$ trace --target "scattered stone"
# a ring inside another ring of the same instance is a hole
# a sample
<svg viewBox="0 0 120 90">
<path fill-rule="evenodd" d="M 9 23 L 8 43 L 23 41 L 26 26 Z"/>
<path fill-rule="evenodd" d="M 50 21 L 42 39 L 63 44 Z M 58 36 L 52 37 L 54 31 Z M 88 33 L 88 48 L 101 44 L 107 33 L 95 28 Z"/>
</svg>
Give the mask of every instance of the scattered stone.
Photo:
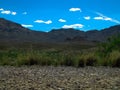
<svg viewBox="0 0 120 90">
<path fill-rule="evenodd" d="M 120 90 L 120 68 L 101 67 L 88 67 L 82 68 L 66 67 L 62 67 L 42 66 L 24 66 L 20 67 L 0 66 L 0 90 Z"/>
</svg>

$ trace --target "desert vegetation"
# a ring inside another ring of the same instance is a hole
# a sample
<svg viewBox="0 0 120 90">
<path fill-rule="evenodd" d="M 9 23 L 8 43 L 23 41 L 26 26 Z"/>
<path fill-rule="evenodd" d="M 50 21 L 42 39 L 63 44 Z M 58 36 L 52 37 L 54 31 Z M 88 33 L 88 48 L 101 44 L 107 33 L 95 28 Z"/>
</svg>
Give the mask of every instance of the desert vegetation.
<svg viewBox="0 0 120 90">
<path fill-rule="evenodd" d="M 79 46 L 78 48 L 77 44 L 72 44 L 70 47 L 69 44 L 65 44 L 59 45 L 59 44 L 52 47 L 52 44 L 51 46 L 43 47 L 44 45 L 43 46 L 35 48 L 35 44 L 33 47 L 32 45 L 26 48 L 22 46 L 22 48 L 15 47 L 11 48 L 4 48 L 0 50 L 0 65 L 7 65 L 16 66 L 29 65 L 33 65 L 50 66 L 73 66 L 77 67 L 92 66 L 105 66 L 116 67 L 120 67 L 120 37 L 118 36 L 112 36 L 114 37 L 110 37 L 107 42 L 101 43 L 95 47 L 94 48 L 89 46 Z"/>
</svg>

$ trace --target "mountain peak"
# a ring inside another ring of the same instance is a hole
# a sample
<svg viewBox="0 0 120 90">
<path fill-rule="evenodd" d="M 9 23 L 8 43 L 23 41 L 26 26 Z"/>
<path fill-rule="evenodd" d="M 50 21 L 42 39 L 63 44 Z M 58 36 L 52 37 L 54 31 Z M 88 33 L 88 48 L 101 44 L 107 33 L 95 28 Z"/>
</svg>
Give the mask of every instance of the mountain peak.
<svg viewBox="0 0 120 90">
<path fill-rule="evenodd" d="M 29 30 L 23 27 L 19 24 L 5 19 L 4 18 L 0 18 L 0 31 L 14 32 L 28 31 Z"/>
</svg>

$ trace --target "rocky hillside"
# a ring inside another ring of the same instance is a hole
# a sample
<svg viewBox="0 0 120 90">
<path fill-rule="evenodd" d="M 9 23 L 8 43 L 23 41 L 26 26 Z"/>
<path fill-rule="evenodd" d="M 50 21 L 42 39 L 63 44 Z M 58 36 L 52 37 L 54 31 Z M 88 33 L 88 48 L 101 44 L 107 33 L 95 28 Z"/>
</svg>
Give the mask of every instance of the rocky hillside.
<svg viewBox="0 0 120 90">
<path fill-rule="evenodd" d="M 77 42 L 75 41 L 84 42 L 82 41 L 91 42 L 95 42 L 104 41 L 109 37 L 116 34 L 120 33 L 120 25 L 112 26 L 112 27 L 101 30 L 97 31 L 99 30 L 91 30 L 86 32 L 78 30 L 72 29 L 73 28 L 69 29 L 54 29 L 49 32 L 45 32 L 30 30 L 21 26 L 21 25 L 5 19 L 1 18 L 0 19 L 0 42 L 6 42 L 4 41 L 10 42 L 8 41 L 24 42 Z"/>
</svg>

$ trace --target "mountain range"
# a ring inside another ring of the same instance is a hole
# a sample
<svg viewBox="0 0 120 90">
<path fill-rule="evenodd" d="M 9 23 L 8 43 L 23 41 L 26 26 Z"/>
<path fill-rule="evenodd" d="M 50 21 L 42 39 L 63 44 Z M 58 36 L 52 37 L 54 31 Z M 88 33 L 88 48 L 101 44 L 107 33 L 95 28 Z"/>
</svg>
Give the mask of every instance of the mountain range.
<svg viewBox="0 0 120 90">
<path fill-rule="evenodd" d="M 90 30 L 85 32 L 85 31 L 78 30 L 70 28 L 68 29 L 62 29 L 64 28 L 58 29 L 54 29 L 49 32 L 45 32 L 39 31 L 31 30 L 27 28 L 22 27 L 20 24 L 7 20 L 3 18 L 0 18 L 0 42 L 41 42 L 39 43 L 45 42 L 49 43 L 50 42 L 56 43 L 71 42 L 103 42 L 107 40 L 107 38 L 113 35 L 119 34 L 120 32 L 120 25 L 112 26 L 111 27 L 100 30 Z"/>
</svg>

